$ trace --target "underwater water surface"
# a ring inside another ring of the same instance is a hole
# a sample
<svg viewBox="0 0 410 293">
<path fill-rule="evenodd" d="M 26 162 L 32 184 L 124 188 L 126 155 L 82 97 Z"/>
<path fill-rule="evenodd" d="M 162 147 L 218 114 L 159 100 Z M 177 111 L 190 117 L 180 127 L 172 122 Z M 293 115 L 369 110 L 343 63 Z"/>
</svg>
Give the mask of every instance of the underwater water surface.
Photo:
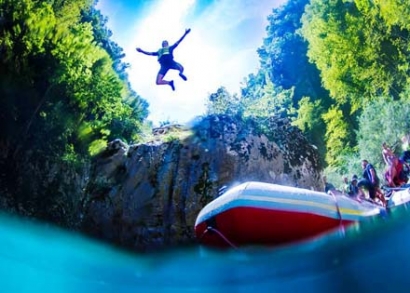
<svg viewBox="0 0 410 293">
<path fill-rule="evenodd" d="M 0 292 L 96 292 L 100 293 L 109 292 L 305 292 L 410 292 L 410 211 L 404 205 L 390 212 L 387 217 L 361 223 L 302 243 L 273 248 L 269 247 L 251 247 L 218 251 L 201 246 L 148 254 L 131 254 L 97 242 L 44 225 L 36 224 L 4 215 L 0 215 Z"/>
</svg>

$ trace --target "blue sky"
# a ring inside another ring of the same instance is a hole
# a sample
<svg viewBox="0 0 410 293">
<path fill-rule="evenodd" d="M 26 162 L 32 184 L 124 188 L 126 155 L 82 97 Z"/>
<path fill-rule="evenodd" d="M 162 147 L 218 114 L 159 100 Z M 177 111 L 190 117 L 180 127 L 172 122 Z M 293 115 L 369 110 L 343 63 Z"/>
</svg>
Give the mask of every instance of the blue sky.
<svg viewBox="0 0 410 293">
<path fill-rule="evenodd" d="M 131 64 L 128 73 L 132 87 L 138 94 L 148 101 L 150 114 L 148 118 L 156 125 L 162 121 L 168 120 L 172 122 L 185 123 L 196 117 L 204 114 L 208 96 L 223 85 L 232 93 L 239 92 L 241 83 L 248 74 L 256 72 L 259 65 L 256 49 L 262 45 L 263 39 L 266 35 L 267 17 L 275 7 L 284 4 L 285 0 L 100 0 L 97 7 L 109 18 L 108 26 L 113 33 L 112 39 L 121 46 L 126 54 L 124 61 Z M 184 66 L 188 81 L 181 80 L 176 71 L 169 71 L 165 79 L 175 79 L 176 92 L 172 91 L 169 86 L 156 86 L 155 81 L 159 66 L 156 57 L 148 56 L 136 52 L 135 48 L 140 47 L 147 51 L 156 51 L 160 48 L 162 40 L 167 40 L 172 44 L 182 36 L 186 28 L 191 28 L 191 32 L 174 52 L 175 60 Z"/>
</svg>

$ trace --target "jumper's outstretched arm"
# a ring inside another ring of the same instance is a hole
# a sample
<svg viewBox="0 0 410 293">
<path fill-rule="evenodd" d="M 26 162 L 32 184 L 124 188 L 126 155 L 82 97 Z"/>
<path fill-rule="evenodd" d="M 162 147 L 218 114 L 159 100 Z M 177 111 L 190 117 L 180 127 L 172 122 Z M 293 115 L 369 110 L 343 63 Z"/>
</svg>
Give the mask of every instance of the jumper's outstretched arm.
<svg viewBox="0 0 410 293">
<path fill-rule="evenodd" d="M 151 56 L 155 56 L 158 54 L 155 52 L 151 52 L 145 51 L 140 48 L 136 48 L 137 52 L 143 53 L 143 54 Z"/>
<path fill-rule="evenodd" d="M 184 34 L 182 36 L 173 46 L 175 46 L 175 47 L 179 45 L 179 44 L 191 30 L 189 27 L 188 29 L 186 29 Z"/>
</svg>

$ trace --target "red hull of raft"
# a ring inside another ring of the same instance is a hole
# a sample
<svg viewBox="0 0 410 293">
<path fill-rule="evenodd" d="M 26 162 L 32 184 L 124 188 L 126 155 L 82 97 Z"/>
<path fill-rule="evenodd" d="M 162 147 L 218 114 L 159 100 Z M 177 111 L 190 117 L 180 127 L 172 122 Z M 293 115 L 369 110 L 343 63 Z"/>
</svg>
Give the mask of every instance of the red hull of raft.
<svg viewBox="0 0 410 293">
<path fill-rule="evenodd" d="M 277 211 L 265 209 L 248 207 L 239 207 L 219 214 L 214 218 L 215 227 L 208 227 L 208 222 L 202 222 L 195 227 L 195 233 L 200 242 L 208 245 L 217 247 L 238 246 L 253 244 L 268 245 L 278 245 L 303 240 L 330 230 L 340 227 L 341 225 L 346 226 L 355 222 L 347 220 L 343 221 L 335 219 L 313 214 L 288 211 Z"/>
<path fill-rule="evenodd" d="M 379 206 L 362 204 L 344 196 L 333 197 L 323 193 L 302 189 L 258 182 L 248 182 L 234 188 L 207 205 L 198 216 L 195 226 L 195 233 L 198 240 L 203 244 L 216 247 L 222 247 L 250 245 L 277 245 L 309 239 L 338 228 L 343 227 L 370 217 L 379 215 L 381 211 Z"/>
</svg>

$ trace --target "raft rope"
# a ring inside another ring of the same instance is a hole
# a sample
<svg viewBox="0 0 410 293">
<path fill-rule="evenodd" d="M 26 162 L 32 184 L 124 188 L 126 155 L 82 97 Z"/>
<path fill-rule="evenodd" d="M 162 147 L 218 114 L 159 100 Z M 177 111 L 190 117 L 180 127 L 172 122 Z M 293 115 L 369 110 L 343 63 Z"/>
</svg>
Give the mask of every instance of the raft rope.
<svg viewBox="0 0 410 293">
<path fill-rule="evenodd" d="M 337 212 L 339 219 L 339 226 L 343 226 L 342 223 L 342 217 L 339 205 L 336 197 L 335 194 L 334 194 L 330 191 L 329 193 L 331 194 L 335 202 L 335 204 Z"/>
<path fill-rule="evenodd" d="M 222 234 L 224 233 L 222 233 L 216 229 L 210 226 L 208 226 L 204 231 L 200 238 L 201 239 L 203 238 L 205 234 L 209 232 L 213 232 L 220 236 L 222 240 L 224 240 L 227 244 L 236 249 L 238 248 L 237 246 L 230 241 L 229 240 L 227 237 Z"/>
</svg>

